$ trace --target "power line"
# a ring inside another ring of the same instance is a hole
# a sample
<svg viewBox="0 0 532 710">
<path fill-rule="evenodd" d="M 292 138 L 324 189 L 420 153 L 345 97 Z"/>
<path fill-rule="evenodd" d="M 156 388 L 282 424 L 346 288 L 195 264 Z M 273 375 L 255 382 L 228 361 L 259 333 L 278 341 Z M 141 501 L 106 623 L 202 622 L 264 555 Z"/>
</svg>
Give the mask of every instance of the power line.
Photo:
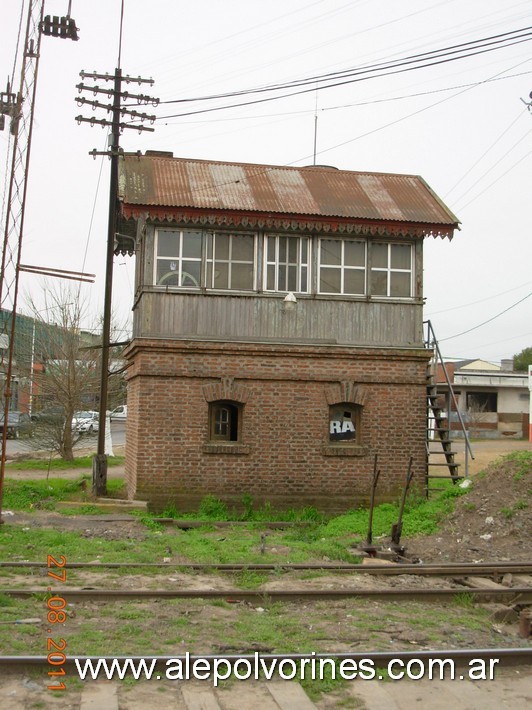
<svg viewBox="0 0 532 710">
<path fill-rule="evenodd" d="M 481 323 L 466 330 L 460 333 L 454 335 L 439 339 L 439 343 L 440 342 L 446 341 L 469 333 L 491 322 L 512 309 L 527 299 L 532 295 L 532 291 L 524 297 L 518 301 L 494 316 Z"/>
<path fill-rule="evenodd" d="M 476 301 L 434 312 L 430 312 L 427 316 L 432 316 L 441 314 L 479 304 L 498 297 L 502 296 L 531 284 L 532 282 L 529 281 L 521 285 L 505 291 L 490 296 Z"/>
<path fill-rule="evenodd" d="M 199 97 L 168 100 L 160 103 L 169 104 L 208 101 L 279 91 L 284 91 L 312 85 L 311 89 L 307 88 L 280 96 L 200 110 L 169 116 L 165 116 L 161 118 L 169 118 L 249 105 L 288 97 L 314 91 L 317 83 L 322 83 L 320 89 L 329 88 L 377 77 L 392 75 L 449 62 L 521 43 L 532 39 L 532 27 L 526 27 L 521 29 L 431 51 L 403 57 L 396 60 L 361 66 L 304 78 L 294 81 Z"/>
<path fill-rule="evenodd" d="M 530 75 L 532 71 L 527 71 L 503 76 L 498 76 L 483 80 L 426 91 L 422 91 L 379 99 L 375 99 L 347 104 L 341 104 L 319 108 L 317 112 L 321 113 L 349 108 L 355 108 L 403 100 L 413 98 L 417 98 L 434 94 L 466 88 L 472 88 L 482 84 L 505 80 Z M 161 125 L 178 125 L 182 126 L 212 123 L 239 121 L 284 116 L 294 116 L 314 113 L 314 108 L 309 110 L 291 111 L 287 111 L 264 114 L 255 114 L 247 116 L 240 116 L 232 117 L 207 119 L 194 121 L 167 123 Z M 506 133 L 516 121 L 520 118 L 521 113 L 504 132 Z M 474 167 L 493 146 L 492 145 L 480 159 L 475 163 Z M 522 64 L 531 61 L 528 57 Z"/>
</svg>

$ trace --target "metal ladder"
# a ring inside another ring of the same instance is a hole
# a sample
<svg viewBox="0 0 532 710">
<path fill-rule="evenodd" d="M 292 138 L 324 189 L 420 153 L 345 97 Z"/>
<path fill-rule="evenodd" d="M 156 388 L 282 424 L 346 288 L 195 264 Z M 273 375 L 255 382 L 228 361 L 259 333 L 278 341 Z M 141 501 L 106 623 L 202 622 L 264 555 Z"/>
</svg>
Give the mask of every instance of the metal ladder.
<svg viewBox="0 0 532 710">
<path fill-rule="evenodd" d="M 425 345 L 433 354 L 427 368 L 427 398 L 426 485 L 427 495 L 443 488 L 430 486 L 432 481 L 451 479 L 454 484 L 469 476 L 468 466 L 469 458 L 474 459 L 473 453 L 463 418 L 458 405 L 451 381 L 448 375 L 434 331 L 430 320 L 424 322 L 427 330 Z M 465 463 L 463 476 L 459 471 L 460 464 L 455 459 L 457 452 L 453 450 L 453 441 L 451 437 L 451 420 L 450 413 L 440 402 L 436 378 L 436 369 L 439 364 L 445 377 L 449 393 L 448 408 L 456 413 L 464 439 L 465 451 Z M 441 467 L 447 471 L 449 475 L 432 474 L 431 470 L 435 467 Z"/>
</svg>

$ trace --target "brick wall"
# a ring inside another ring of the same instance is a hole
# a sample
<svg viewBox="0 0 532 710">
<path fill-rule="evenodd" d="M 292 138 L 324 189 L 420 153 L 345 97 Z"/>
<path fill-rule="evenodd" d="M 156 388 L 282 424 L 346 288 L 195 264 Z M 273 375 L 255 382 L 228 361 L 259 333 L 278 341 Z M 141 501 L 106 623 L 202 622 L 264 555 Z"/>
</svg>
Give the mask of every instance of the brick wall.
<svg viewBox="0 0 532 710">
<path fill-rule="evenodd" d="M 421 485 L 425 471 L 426 411 L 426 364 L 430 353 L 417 349 L 381 349 L 241 343 L 225 343 L 136 339 L 129 348 L 128 403 L 126 473 L 129 496 L 149 501 L 156 510 L 173 501 L 179 509 L 195 508 L 208 493 L 237 505 L 247 493 L 258 503 L 268 501 L 277 507 L 315 505 L 321 509 L 340 510 L 367 502 L 375 453 L 381 470 L 378 489 L 379 500 L 391 499 L 402 489 L 410 455 L 414 457 L 415 480 Z M 208 445 L 208 400 L 216 390 L 228 392 L 232 386 L 235 392 L 244 392 L 242 439 L 238 445 Z M 330 397 L 336 386 L 339 392 L 355 392 L 363 404 L 359 447 L 331 445 L 328 437 Z"/>
</svg>

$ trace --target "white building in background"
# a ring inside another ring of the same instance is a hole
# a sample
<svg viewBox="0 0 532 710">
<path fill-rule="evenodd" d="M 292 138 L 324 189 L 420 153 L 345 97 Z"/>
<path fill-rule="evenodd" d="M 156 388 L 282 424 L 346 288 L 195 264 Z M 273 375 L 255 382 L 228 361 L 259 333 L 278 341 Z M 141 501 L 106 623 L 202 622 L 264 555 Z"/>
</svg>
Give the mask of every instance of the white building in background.
<svg viewBox="0 0 532 710">
<path fill-rule="evenodd" d="M 514 372 L 512 360 L 502 360 L 500 365 L 479 359 L 450 363 L 446 363 L 447 372 L 453 388 L 459 409 L 465 421 L 471 436 L 489 438 L 504 436 L 516 438 L 528 438 L 529 432 L 530 393 L 528 383 L 528 376 L 526 372 Z M 447 409 L 450 413 L 451 425 L 452 429 L 458 428 L 457 415 L 450 404 L 447 384 L 438 377 L 438 388 L 447 399 Z"/>
</svg>

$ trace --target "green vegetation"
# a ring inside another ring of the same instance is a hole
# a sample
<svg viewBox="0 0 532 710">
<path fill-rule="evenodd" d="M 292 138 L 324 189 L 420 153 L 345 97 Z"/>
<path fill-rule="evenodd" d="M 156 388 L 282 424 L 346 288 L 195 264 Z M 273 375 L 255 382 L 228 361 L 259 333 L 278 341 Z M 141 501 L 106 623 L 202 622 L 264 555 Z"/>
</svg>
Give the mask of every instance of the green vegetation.
<svg viewBox="0 0 532 710">
<path fill-rule="evenodd" d="M 513 356 L 513 363 L 515 371 L 519 371 L 528 372 L 528 366 L 532 364 L 532 347 L 528 347 Z"/>
<path fill-rule="evenodd" d="M 180 512 L 173 503 L 167 505 L 160 515 L 156 517 L 184 520 L 200 520 L 208 522 L 222 522 L 226 521 L 249 522 L 279 521 L 288 522 L 321 522 L 325 520 L 325 516 L 311 506 L 300 509 L 275 510 L 269 502 L 258 507 L 254 506 L 253 497 L 245 493 L 242 497 L 242 508 L 239 512 L 235 509 L 230 510 L 225 503 L 215 496 L 209 494 L 202 500 L 197 512 Z"/>
<path fill-rule="evenodd" d="M 49 510 L 54 510 L 58 502 L 65 501 L 70 501 L 74 500 L 91 502 L 91 482 L 88 476 L 84 476 L 77 480 L 70 480 L 58 478 L 53 478 L 38 480 L 21 480 L 5 479 L 3 508 L 7 510 L 20 511 L 27 511 L 37 508 Z M 108 479 L 108 493 L 111 498 L 123 493 L 123 479 Z"/>
<path fill-rule="evenodd" d="M 59 458 L 43 459 L 20 459 L 6 464 L 6 475 L 9 475 L 9 470 L 37 470 L 46 471 L 50 470 L 57 471 L 74 469 L 78 468 L 83 469 L 92 469 L 92 456 L 76 457 L 69 461 Z M 125 458 L 124 456 L 116 456 L 112 457 L 108 457 L 108 467 L 123 465 Z"/>
<path fill-rule="evenodd" d="M 516 451 L 504 457 L 503 460 L 511 462 L 517 465 L 517 470 L 514 474 L 514 480 L 519 481 L 525 478 L 526 475 L 530 475 L 532 472 L 532 451 Z"/>
<path fill-rule="evenodd" d="M 186 531 L 173 527 L 165 527 L 157 523 L 156 517 L 145 512 L 138 514 L 138 522 L 144 524 L 144 533 L 137 534 L 137 539 L 112 540 L 95 535 L 89 539 L 78 532 L 58 532 L 45 528 L 28 532 L 16 526 L 5 525 L 0 531 L 1 536 L 9 539 L 10 555 L 43 560 L 50 550 L 59 550 L 70 559 L 81 561 L 97 559 L 110 562 L 123 561 L 125 553 L 129 561 L 147 562 L 160 561 L 172 554 L 169 550 L 177 550 L 181 558 L 204 563 L 257 562 L 282 564 L 321 560 L 357 562 L 351 549 L 367 537 L 368 511 L 364 509 L 355 510 L 328 519 L 313 508 L 278 512 L 269 506 L 254 508 L 251 497 L 244 500 L 244 516 L 250 525 L 217 529 L 211 524 L 218 520 L 227 521 L 230 517 L 226 504 L 211 495 L 203 502 L 195 515 L 187 515 L 206 522 L 205 526 Z M 44 480 L 5 480 L 4 509 L 16 511 L 43 509 L 60 510 L 61 501 L 79 501 L 86 504 L 76 509 L 76 514 L 88 514 L 101 512 L 91 495 L 88 477 L 74 481 L 55 478 Z M 455 498 L 466 491 L 451 485 L 446 491 L 428 501 L 414 493 L 408 499 L 403 518 L 403 536 L 433 533 L 445 516 L 452 512 Z M 398 505 L 387 503 L 375 507 L 373 522 L 373 537 L 389 536 L 398 516 Z M 122 479 L 109 479 L 109 496 L 123 495 Z M 291 522 L 288 527 L 269 529 L 263 525 L 266 520 Z M 241 580 L 243 586 L 257 586 L 261 581 L 249 576 Z M 174 507 L 165 510 L 165 517 L 183 517 Z"/>
</svg>

